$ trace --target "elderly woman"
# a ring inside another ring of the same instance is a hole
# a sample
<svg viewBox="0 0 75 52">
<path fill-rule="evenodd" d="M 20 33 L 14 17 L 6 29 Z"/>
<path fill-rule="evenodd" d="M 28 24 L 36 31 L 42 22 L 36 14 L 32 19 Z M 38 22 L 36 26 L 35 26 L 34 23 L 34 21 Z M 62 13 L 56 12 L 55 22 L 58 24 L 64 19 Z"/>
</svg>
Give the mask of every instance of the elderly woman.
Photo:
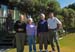
<svg viewBox="0 0 75 52">
<path fill-rule="evenodd" d="M 45 51 L 48 52 L 47 47 L 47 41 L 48 37 L 47 39 L 48 35 L 47 36 L 48 29 L 48 25 L 46 20 L 45 19 L 45 14 L 42 13 L 40 16 L 40 21 L 38 23 L 38 28 L 36 29 L 38 29 L 39 41 L 39 46 L 40 52 L 42 52 L 43 47 L 43 43 L 44 45 Z"/>
<path fill-rule="evenodd" d="M 29 52 L 32 52 L 32 47 L 33 45 L 34 52 L 36 52 L 36 45 L 35 40 L 36 32 L 37 32 L 35 24 L 33 23 L 33 19 L 32 18 L 28 18 L 28 24 L 26 26 L 26 31 L 27 35 L 28 39 L 27 37 L 29 46 Z"/>
</svg>

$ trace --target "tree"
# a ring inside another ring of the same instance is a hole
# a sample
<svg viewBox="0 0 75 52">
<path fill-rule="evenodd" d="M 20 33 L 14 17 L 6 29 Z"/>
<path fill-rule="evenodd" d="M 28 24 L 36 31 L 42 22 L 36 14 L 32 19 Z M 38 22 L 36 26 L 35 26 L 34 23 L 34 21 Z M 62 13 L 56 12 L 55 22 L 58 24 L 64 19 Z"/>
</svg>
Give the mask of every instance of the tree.
<svg viewBox="0 0 75 52">
<path fill-rule="evenodd" d="M 62 14 L 64 17 L 64 23 L 66 28 L 71 28 L 75 27 L 75 24 L 74 26 L 75 23 L 75 19 L 74 21 L 75 17 L 75 11 L 72 9 L 71 9 L 67 8 L 69 9 L 65 8 L 62 10 Z"/>
<path fill-rule="evenodd" d="M 48 5 L 48 10 L 53 11 L 58 14 L 59 14 L 61 10 L 60 5 L 57 1 L 51 1 Z"/>
<path fill-rule="evenodd" d="M 71 4 L 66 8 L 70 8 L 75 10 L 75 3 Z"/>
</svg>

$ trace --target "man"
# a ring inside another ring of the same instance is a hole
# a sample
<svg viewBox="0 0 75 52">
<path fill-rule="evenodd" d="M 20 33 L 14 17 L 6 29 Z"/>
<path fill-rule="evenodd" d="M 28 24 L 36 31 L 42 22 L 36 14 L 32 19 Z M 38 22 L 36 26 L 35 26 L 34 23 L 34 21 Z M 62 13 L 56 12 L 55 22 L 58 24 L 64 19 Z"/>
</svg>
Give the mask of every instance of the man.
<svg viewBox="0 0 75 52">
<path fill-rule="evenodd" d="M 14 26 L 16 33 L 16 42 L 17 52 L 23 52 L 24 48 L 24 42 L 26 29 L 26 25 L 24 21 L 24 15 L 21 15 L 20 18 L 20 20 L 16 21 L 15 25 Z"/>
<path fill-rule="evenodd" d="M 55 52 L 55 48 L 54 43 L 55 42 L 57 47 L 57 51 L 60 52 L 60 49 L 58 41 L 58 37 L 57 30 L 61 28 L 62 27 L 62 23 L 59 21 L 61 20 L 59 20 L 55 17 L 53 12 L 49 12 L 49 17 L 47 21 L 48 23 L 49 35 L 49 40 L 51 45 L 52 51 L 53 52 Z"/>
<path fill-rule="evenodd" d="M 44 45 L 45 51 L 48 52 L 47 48 L 48 44 L 47 45 L 48 36 L 47 31 L 48 33 L 48 26 L 46 18 L 45 20 L 45 15 L 42 13 L 40 16 L 41 19 L 39 20 L 38 24 L 38 28 L 36 29 L 38 29 L 39 41 L 39 46 L 40 52 L 42 52 L 43 48 L 43 43 Z"/>
</svg>

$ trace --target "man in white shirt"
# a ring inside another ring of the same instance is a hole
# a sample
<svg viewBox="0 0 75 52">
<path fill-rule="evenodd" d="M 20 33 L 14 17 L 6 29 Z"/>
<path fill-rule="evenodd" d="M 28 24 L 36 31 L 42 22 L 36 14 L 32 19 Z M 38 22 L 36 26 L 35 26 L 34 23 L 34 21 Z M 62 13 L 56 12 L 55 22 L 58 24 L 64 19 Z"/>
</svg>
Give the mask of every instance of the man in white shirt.
<svg viewBox="0 0 75 52">
<path fill-rule="evenodd" d="M 60 49 L 58 41 L 58 37 L 57 30 L 61 28 L 62 26 L 62 24 L 58 18 L 54 17 L 54 13 L 53 12 L 49 12 L 49 17 L 47 21 L 48 23 L 49 35 L 49 40 L 51 45 L 52 51 L 53 52 L 55 52 L 54 40 L 55 41 L 57 48 L 58 52 L 60 52 Z"/>
</svg>

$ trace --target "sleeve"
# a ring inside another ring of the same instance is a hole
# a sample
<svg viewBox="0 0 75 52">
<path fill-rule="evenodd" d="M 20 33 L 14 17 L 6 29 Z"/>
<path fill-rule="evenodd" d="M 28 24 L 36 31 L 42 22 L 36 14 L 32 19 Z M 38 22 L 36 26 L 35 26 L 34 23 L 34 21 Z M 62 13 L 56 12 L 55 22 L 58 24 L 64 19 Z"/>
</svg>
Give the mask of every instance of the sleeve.
<svg viewBox="0 0 75 52">
<path fill-rule="evenodd" d="M 24 28 L 24 32 L 26 32 L 26 23 L 24 23 L 24 27 L 22 28 Z"/>
<path fill-rule="evenodd" d="M 27 24 L 26 27 L 26 34 L 28 30 L 27 29 Z"/>
<path fill-rule="evenodd" d="M 48 32 L 48 22 L 46 20 L 46 29 Z"/>
<path fill-rule="evenodd" d="M 18 24 L 17 20 L 16 23 L 14 25 L 14 30 L 17 31 L 17 22 Z"/>
<path fill-rule="evenodd" d="M 56 18 L 57 25 L 57 29 L 61 29 L 62 28 L 62 24 L 60 20 Z"/>
<path fill-rule="evenodd" d="M 35 35 L 37 35 L 37 26 L 35 25 L 34 31 L 35 29 Z"/>
<path fill-rule="evenodd" d="M 40 30 L 40 24 L 39 23 L 41 22 L 38 22 L 37 31 L 38 34 Z"/>
<path fill-rule="evenodd" d="M 50 27 L 49 22 L 49 18 L 47 21 L 48 30 Z"/>
<path fill-rule="evenodd" d="M 56 19 L 56 23 L 58 24 L 62 24 L 60 20 L 57 18 Z"/>
</svg>

